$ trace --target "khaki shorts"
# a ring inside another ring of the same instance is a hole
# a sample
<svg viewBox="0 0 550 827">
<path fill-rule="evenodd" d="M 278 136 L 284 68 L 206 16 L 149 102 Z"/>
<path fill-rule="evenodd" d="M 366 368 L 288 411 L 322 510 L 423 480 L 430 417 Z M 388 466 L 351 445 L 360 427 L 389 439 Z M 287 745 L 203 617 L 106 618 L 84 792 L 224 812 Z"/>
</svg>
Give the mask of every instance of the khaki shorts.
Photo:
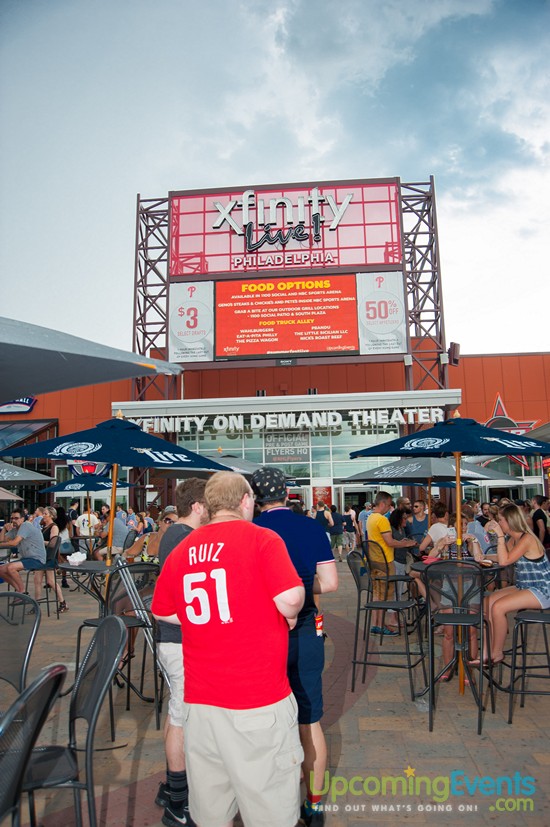
<svg viewBox="0 0 550 827">
<path fill-rule="evenodd" d="M 394 583 L 390 583 L 386 592 L 386 587 L 385 570 L 380 570 L 380 574 L 377 570 L 372 572 L 373 586 L 373 599 L 376 601 L 395 600 L 395 587 Z M 393 561 L 388 564 L 388 573 L 390 576 L 395 574 L 395 567 Z"/>
<path fill-rule="evenodd" d="M 179 727 L 183 727 L 183 705 L 184 677 L 182 643 L 162 642 L 157 643 L 157 652 L 158 658 L 168 676 L 170 683 L 170 696 L 168 706 L 168 713 L 171 725 Z"/>
<path fill-rule="evenodd" d="M 231 821 L 239 810 L 244 824 L 256 827 L 294 827 L 299 819 L 300 803 L 300 778 L 303 755 L 298 729 L 296 700 L 292 694 L 278 703 L 254 709 L 234 710 L 205 705 L 184 703 L 184 739 L 190 794 L 190 814 L 201 827 L 218 827 Z"/>
</svg>

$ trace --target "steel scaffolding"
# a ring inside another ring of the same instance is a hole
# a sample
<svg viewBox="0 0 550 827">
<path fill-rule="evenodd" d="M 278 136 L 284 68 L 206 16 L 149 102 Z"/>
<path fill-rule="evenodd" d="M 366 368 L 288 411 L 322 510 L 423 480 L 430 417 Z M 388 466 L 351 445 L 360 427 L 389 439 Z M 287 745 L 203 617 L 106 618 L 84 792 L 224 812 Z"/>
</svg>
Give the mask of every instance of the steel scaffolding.
<svg viewBox="0 0 550 827">
<path fill-rule="evenodd" d="M 406 390 L 434 388 L 444 389 L 448 387 L 448 359 L 446 351 L 444 319 L 442 298 L 434 182 L 432 176 L 427 183 L 401 183 L 401 199 L 403 222 L 403 249 L 405 265 L 409 328 L 411 351 L 406 362 Z"/>
<path fill-rule="evenodd" d="M 448 372 L 442 299 L 434 183 L 432 176 L 427 183 L 400 183 L 403 224 L 403 247 L 411 351 L 404 357 L 407 390 L 448 388 Z M 134 321 L 134 350 L 145 355 L 168 359 L 168 320 L 169 198 L 142 199 L 137 195 Z M 133 399 L 158 398 L 174 398 L 177 386 L 176 377 L 156 377 L 133 380 Z"/>
</svg>

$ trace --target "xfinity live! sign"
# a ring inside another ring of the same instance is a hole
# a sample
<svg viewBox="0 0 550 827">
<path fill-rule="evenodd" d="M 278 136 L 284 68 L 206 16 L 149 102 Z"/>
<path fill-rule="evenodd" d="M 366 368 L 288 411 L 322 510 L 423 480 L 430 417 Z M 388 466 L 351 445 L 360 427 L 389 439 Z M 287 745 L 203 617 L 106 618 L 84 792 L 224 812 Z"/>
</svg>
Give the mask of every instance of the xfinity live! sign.
<svg viewBox="0 0 550 827">
<path fill-rule="evenodd" d="M 265 245 L 278 245 L 285 247 L 291 239 L 300 242 L 314 241 L 319 243 L 322 239 L 321 228 L 326 219 L 322 206 L 327 205 L 331 215 L 331 220 L 327 230 L 332 231 L 337 229 L 353 197 L 353 193 L 348 193 L 340 205 L 330 193 L 325 196 L 320 193 L 318 188 L 314 187 L 307 196 L 298 195 L 295 202 L 289 197 L 273 197 L 267 202 L 252 190 L 246 190 L 241 199 L 231 199 L 227 204 L 215 200 L 214 205 L 221 215 L 213 224 L 214 228 L 222 227 L 225 221 L 239 235 L 245 235 L 245 249 L 247 253 L 256 251 Z M 240 224 L 236 222 L 232 214 L 234 208 L 241 209 Z M 306 203 L 311 211 L 310 227 L 306 230 Z M 284 228 L 274 229 L 280 220 L 278 213 L 280 207 L 282 211 L 282 220 Z M 258 227 L 264 229 L 258 237 Z"/>
<path fill-rule="evenodd" d="M 399 270 L 402 264 L 400 228 L 399 179 L 378 180 L 244 187 L 240 190 L 190 191 L 170 194 L 170 276 L 227 274 L 273 268 L 281 269 L 346 267 L 349 271 L 385 265 Z"/>
</svg>

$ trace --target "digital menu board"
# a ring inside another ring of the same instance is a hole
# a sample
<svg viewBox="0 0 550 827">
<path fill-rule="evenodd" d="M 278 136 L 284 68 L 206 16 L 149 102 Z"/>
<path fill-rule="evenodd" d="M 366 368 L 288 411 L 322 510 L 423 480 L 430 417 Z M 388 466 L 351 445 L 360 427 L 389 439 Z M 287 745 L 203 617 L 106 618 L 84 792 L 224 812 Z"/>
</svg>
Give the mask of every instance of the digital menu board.
<svg viewBox="0 0 550 827">
<path fill-rule="evenodd" d="M 311 276 L 295 276 L 275 275 L 267 278 L 173 283 L 170 288 L 170 361 L 189 363 L 228 362 L 258 359 L 303 358 L 335 355 L 348 356 L 407 352 L 406 319 L 402 272 L 384 272 Z"/>
<path fill-rule="evenodd" d="M 335 352 L 359 353 L 355 275 L 330 278 L 319 277 L 262 279 L 222 282 L 216 283 L 216 330 L 215 359 L 227 359 L 304 354 L 312 355 Z"/>
</svg>

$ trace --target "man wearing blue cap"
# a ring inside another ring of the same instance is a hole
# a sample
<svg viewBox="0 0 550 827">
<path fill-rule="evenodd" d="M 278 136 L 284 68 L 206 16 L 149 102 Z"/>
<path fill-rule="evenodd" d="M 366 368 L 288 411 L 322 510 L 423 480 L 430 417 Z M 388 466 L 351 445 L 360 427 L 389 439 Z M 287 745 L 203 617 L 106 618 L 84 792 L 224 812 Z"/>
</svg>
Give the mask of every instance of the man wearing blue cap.
<svg viewBox="0 0 550 827">
<path fill-rule="evenodd" d="M 286 507 L 287 489 L 285 475 L 278 468 L 262 467 L 253 474 L 251 485 L 262 513 L 254 520 L 258 525 L 269 528 L 278 534 L 285 542 L 291 559 L 305 587 L 305 603 L 298 616 L 296 627 L 289 632 L 288 674 L 290 685 L 297 701 L 300 736 L 304 752 L 303 771 L 308 795 L 301 809 L 301 820 L 308 827 L 318 827 L 324 824 L 324 815 L 318 791 L 322 789 L 327 760 L 326 742 L 320 722 L 323 713 L 322 676 L 324 665 L 324 640 L 322 632 L 316 628 L 317 609 L 313 595 L 335 591 L 339 585 L 335 562 L 326 532 L 320 522 L 308 519 Z"/>
</svg>

